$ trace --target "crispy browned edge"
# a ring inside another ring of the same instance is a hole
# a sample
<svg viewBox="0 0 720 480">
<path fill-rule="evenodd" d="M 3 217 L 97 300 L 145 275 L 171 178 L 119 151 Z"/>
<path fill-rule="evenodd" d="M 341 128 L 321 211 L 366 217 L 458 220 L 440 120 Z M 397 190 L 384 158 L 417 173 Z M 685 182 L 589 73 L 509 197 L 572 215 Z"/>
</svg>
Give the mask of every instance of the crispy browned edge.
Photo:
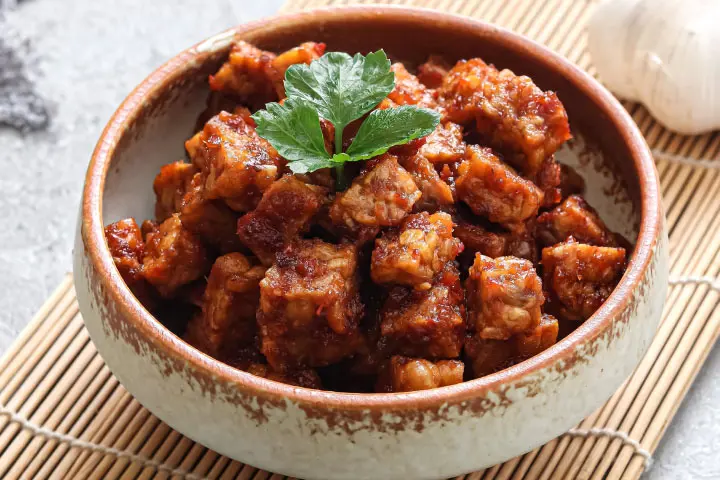
<svg viewBox="0 0 720 480">
<path fill-rule="evenodd" d="M 238 389 L 248 394 L 271 400 L 289 399 L 309 407 L 348 409 L 385 409 L 400 410 L 438 407 L 444 403 L 456 404 L 498 390 L 506 383 L 518 380 L 562 360 L 572 362 L 577 347 L 602 335 L 625 308 L 647 269 L 662 230 L 662 217 L 657 176 L 653 159 L 642 135 L 621 104 L 593 78 L 567 60 L 538 44 L 508 30 L 469 18 L 425 9 L 387 6 L 353 6 L 324 8 L 266 19 L 239 26 L 212 38 L 225 38 L 233 35 L 287 28 L 307 22 L 317 23 L 341 21 L 348 16 L 363 17 L 367 22 L 380 15 L 421 22 L 443 23 L 447 28 L 464 29 L 479 34 L 500 36 L 507 45 L 539 60 L 548 68 L 555 70 L 564 76 L 607 115 L 631 151 L 635 169 L 640 178 L 641 222 L 635 250 L 624 275 L 614 292 L 595 314 L 572 333 L 544 353 L 497 373 L 456 385 L 425 391 L 397 394 L 358 394 L 323 391 L 294 387 L 255 376 L 229 367 L 198 351 L 170 333 L 143 307 L 126 286 L 115 267 L 104 238 L 102 218 L 102 200 L 105 179 L 116 147 L 126 128 L 141 111 L 146 99 L 151 98 L 184 72 L 187 64 L 193 61 L 202 62 L 210 53 L 207 41 L 183 51 L 155 71 L 133 90 L 113 115 L 98 141 L 89 165 L 82 197 L 81 214 L 82 237 L 86 253 L 104 282 L 104 287 L 121 315 L 147 337 L 148 343 L 168 357 L 188 363 L 200 372 L 205 371 L 208 376 L 236 385 Z"/>
</svg>

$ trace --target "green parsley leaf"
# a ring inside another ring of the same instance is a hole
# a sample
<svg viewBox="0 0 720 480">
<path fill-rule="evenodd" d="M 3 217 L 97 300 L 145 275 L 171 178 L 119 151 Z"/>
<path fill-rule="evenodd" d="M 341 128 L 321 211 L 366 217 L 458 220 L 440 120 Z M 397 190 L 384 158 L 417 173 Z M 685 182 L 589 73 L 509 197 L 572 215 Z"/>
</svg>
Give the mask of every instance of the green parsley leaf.
<svg viewBox="0 0 720 480">
<path fill-rule="evenodd" d="M 431 133 L 440 122 L 440 114 L 432 110 L 410 106 L 400 106 L 400 107 L 374 111 L 365 119 L 352 143 L 345 153 L 350 156 L 352 161 L 365 160 L 383 154 L 391 147 L 407 143 L 412 140 L 423 137 Z"/>
<path fill-rule="evenodd" d="M 288 162 L 290 169 L 296 173 L 305 173 L 324 168 L 335 167 L 338 190 L 343 190 L 347 180 L 344 176 L 344 164 L 349 161 L 365 160 L 384 153 L 390 148 L 430 134 L 441 120 L 437 112 L 412 106 L 407 106 L 371 112 L 360 127 L 354 140 L 346 152 L 342 151 L 342 132 L 348 124 L 369 112 L 383 100 L 395 87 L 395 78 L 385 52 L 380 50 L 365 56 L 358 54 L 352 57 L 343 52 L 330 52 L 308 64 L 292 65 L 285 73 L 285 87 L 287 98 L 284 104 L 272 103 L 266 105 L 266 110 L 256 112 L 252 117 L 257 125 L 257 133 L 271 143 Z M 333 154 L 326 152 L 320 117 L 332 123 L 335 131 Z"/>
<path fill-rule="evenodd" d="M 383 49 L 365 56 L 358 54 L 353 56 L 340 52 L 329 52 L 308 65 L 302 64 L 292 65 L 286 72 L 284 85 L 288 98 L 307 103 L 315 108 L 319 115 L 332 123 L 336 130 L 336 153 L 340 153 L 338 144 L 341 143 L 343 129 L 351 122 L 361 117 L 384 99 L 394 89 L 394 74 L 390 69 L 390 63 Z"/>
<path fill-rule="evenodd" d="M 260 110 L 251 116 L 257 125 L 256 130 L 259 135 L 266 140 L 289 162 L 289 166 L 294 173 L 304 173 L 336 165 L 326 150 L 318 113 L 312 105 L 288 99 L 283 105 L 276 103 L 268 103 L 265 110 Z"/>
</svg>

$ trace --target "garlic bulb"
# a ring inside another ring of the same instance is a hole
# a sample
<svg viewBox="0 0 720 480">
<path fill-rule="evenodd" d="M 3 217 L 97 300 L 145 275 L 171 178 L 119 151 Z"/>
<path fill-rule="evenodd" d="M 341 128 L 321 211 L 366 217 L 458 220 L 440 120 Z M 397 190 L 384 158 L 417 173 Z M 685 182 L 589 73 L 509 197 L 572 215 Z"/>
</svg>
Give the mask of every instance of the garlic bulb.
<svg viewBox="0 0 720 480">
<path fill-rule="evenodd" d="M 720 57 L 718 50 L 720 43 L 720 0 L 607 0 L 597 6 L 590 21 L 588 31 L 588 47 L 600 79 L 619 97 L 643 103 L 657 120 L 670 129 L 687 134 L 694 134 L 720 128 Z"/>
</svg>

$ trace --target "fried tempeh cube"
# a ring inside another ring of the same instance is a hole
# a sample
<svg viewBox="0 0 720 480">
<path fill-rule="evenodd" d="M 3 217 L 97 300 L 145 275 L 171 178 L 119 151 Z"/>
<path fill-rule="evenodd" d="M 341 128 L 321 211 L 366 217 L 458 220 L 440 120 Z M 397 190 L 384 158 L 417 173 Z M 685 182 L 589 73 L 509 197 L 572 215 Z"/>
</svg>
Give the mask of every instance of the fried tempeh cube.
<svg viewBox="0 0 720 480">
<path fill-rule="evenodd" d="M 571 136 L 566 111 L 554 92 L 543 92 L 526 76 L 518 76 L 506 69 L 501 71 L 477 58 L 460 61 L 450 70 L 439 89 L 440 103 L 446 110 L 447 119 L 462 124 L 475 120 L 478 131 L 489 139 L 494 147 L 522 155 L 513 163 L 526 175 L 532 177 L 540 168 L 543 161 L 557 150 Z"/>
<path fill-rule="evenodd" d="M 107 244 L 115 264 L 120 274 L 128 285 L 142 279 L 141 275 L 142 265 L 142 260 L 144 253 L 145 246 L 140 228 L 132 217 L 108 225 L 104 228 Z"/>
<path fill-rule="evenodd" d="M 351 232 L 356 232 L 364 227 L 374 228 L 376 233 L 379 227 L 395 226 L 399 224 L 411 210 L 413 206 L 421 197 L 421 193 L 410 174 L 398 164 L 397 157 L 387 154 L 373 161 L 368 169 L 355 178 L 349 188 L 344 192 L 338 194 L 330 208 L 329 214 L 332 223 Z"/>
<path fill-rule="evenodd" d="M 290 66 L 297 64 L 310 64 L 312 61 L 321 57 L 325 51 L 326 46 L 324 43 L 310 42 L 305 42 L 280 54 L 272 60 L 270 75 L 279 99 L 286 98 L 284 84 L 285 73 Z"/>
<path fill-rule="evenodd" d="M 473 377 L 478 378 L 504 369 L 540 353 L 556 343 L 559 329 L 558 322 L 552 315 L 543 314 L 540 323 L 530 333 L 519 333 L 506 340 L 483 339 L 476 336 L 471 336 L 467 338 L 464 349 L 466 362 L 469 366 Z"/>
<path fill-rule="evenodd" d="M 458 222 L 454 229 L 454 235 L 462 241 L 464 248 L 463 255 L 472 255 L 473 261 L 477 253 L 487 256 L 491 258 L 495 258 L 508 255 L 508 234 L 504 234 L 491 231 L 479 225 L 467 222 Z"/>
<path fill-rule="evenodd" d="M 243 41 L 238 41 L 233 45 L 227 62 L 223 64 L 215 75 L 209 76 L 210 89 L 234 95 L 246 101 L 252 101 L 261 106 L 270 101 L 285 98 L 283 83 L 285 72 L 291 65 L 303 63 L 308 64 L 321 56 L 325 50 L 325 43 L 306 42 L 278 55 L 257 48 Z"/>
<path fill-rule="evenodd" d="M 454 202 L 453 193 L 450 186 L 442 180 L 432 164 L 426 158 L 419 154 L 407 156 L 398 156 L 401 166 L 411 174 L 417 186 L 421 192 L 421 196 L 414 206 L 415 211 L 434 211 L 443 206 L 452 205 Z"/>
<path fill-rule="evenodd" d="M 459 273 L 454 265 L 448 264 L 446 270 L 440 275 L 429 289 L 422 291 L 414 290 L 404 287 L 396 287 L 391 290 L 380 314 L 383 343 L 387 344 L 390 351 L 403 355 L 430 358 L 457 358 L 460 354 L 464 339 L 466 322 L 465 318 L 464 291 L 460 282 Z"/>
<path fill-rule="evenodd" d="M 487 339 L 482 339 L 474 335 L 467 338 L 464 347 L 464 359 L 472 378 L 477 378 L 491 374 L 509 367 L 516 363 L 515 352 L 512 339 L 505 340 Z"/>
<path fill-rule="evenodd" d="M 465 156 L 466 145 L 463 139 L 463 131 L 461 126 L 451 122 L 445 122 L 438 125 L 434 131 L 425 138 L 425 142 L 420 148 L 418 153 L 434 164 L 452 163 L 460 160 Z"/>
<path fill-rule="evenodd" d="M 229 344 L 223 350 L 220 357 L 216 357 L 224 363 L 236 369 L 246 371 L 254 365 L 266 363 L 265 359 L 260 351 L 260 343 L 258 333 L 256 330 L 253 342 L 234 345 Z M 200 347 L 193 343 L 194 331 L 190 328 L 196 325 L 203 325 L 197 319 L 193 319 L 188 326 L 188 330 L 183 338 L 189 343 L 202 350 Z"/>
<path fill-rule="evenodd" d="M 392 92 L 388 95 L 388 99 L 397 105 L 414 105 L 421 107 L 433 109 L 437 109 L 438 105 L 433 92 L 424 85 L 413 75 L 407 71 L 403 64 L 398 62 L 391 65 L 391 69 L 395 75 L 395 86 Z"/>
<path fill-rule="evenodd" d="M 430 289 L 430 283 L 436 274 L 455 258 L 462 249 L 462 243 L 452 236 L 453 225 L 451 217 L 447 213 L 440 212 L 430 215 L 426 212 L 407 216 L 399 228 L 388 232 L 376 240 L 371 261 L 371 277 L 375 283 L 391 283 L 406 285 L 422 290 Z"/>
<path fill-rule="evenodd" d="M 488 148 L 483 148 L 472 145 L 467 148 L 467 157 L 458 168 L 458 177 L 456 181 L 456 190 L 458 198 L 467 204 L 475 214 L 485 217 L 492 222 L 504 224 L 520 223 L 537 214 L 543 199 L 543 194 L 533 183 L 517 175 L 510 167 L 505 164 Z"/>
<path fill-rule="evenodd" d="M 376 387 L 377 392 L 402 392 L 424 390 L 457 384 L 463 382 L 464 366 L 463 361 L 453 360 L 442 360 L 435 362 L 420 358 L 410 358 L 402 356 L 393 356 L 380 374 Z"/>
<path fill-rule="evenodd" d="M 522 360 L 529 358 L 549 348 L 557 342 L 559 331 L 559 324 L 556 318 L 549 314 L 543 313 L 539 324 L 534 330 L 529 333 L 522 333 L 513 337 L 515 347 L 518 357 Z"/>
<path fill-rule="evenodd" d="M 210 266 L 206 251 L 198 237 L 183 226 L 178 214 L 174 214 L 159 225 L 157 229 L 147 234 L 147 241 L 143 261 L 143 277 L 155 287 L 163 297 L 170 297 L 176 292 L 178 288 L 199 278 L 205 274 Z"/>
<path fill-rule="evenodd" d="M 320 209 L 326 199 L 326 190 L 321 187 L 307 184 L 292 175 L 283 177 L 272 184 L 265 192 L 257 208 L 241 217 L 237 226 L 238 235 L 244 244 L 253 251 L 265 265 L 270 265 L 274 262 L 276 253 L 283 249 L 285 245 L 309 228 L 310 221 Z"/>
<path fill-rule="evenodd" d="M 512 256 L 529 260 L 533 262 L 537 260 L 537 249 L 534 238 L 527 232 L 522 234 L 505 231 L 487 229 L 480 225 L 460 220 L 454 228 L 454 236 L 464 244 L 463 256 L 472 255 L 473 260 L 477 253 L 493 258 L 504 256 Z"/>
<path fill-rule="evenodd" d="M 281 372 L 274 369 L 269 365 L 260 363 L 256 363 L 249 366 L 246 370 L 248 373 L 271 380 L 291 385 L 307 388 L 322 389 L 322 384 L 321 379 L 316 371 L 312 369 L 303 369 L 286 372 Z"/>
<path fill-rule="evenodd" d="M 542 207 L 548 208 L 558 204 L 562 199 L 562 192 L 560 187 L 562 182 L 562 166 L 554 159 L 554 155 L 545 159 L 536 175 L 531 179 L 543 193 L 543 200 Z"/>
<path fill-rule="evenodd" d="M 391 355 L 390 347 L 385 341 L 381 340 L 379 324 L 363 334 L 363 341 L 357 352 L 353 357 L 350 363 L 349 371 L 352 375 L 363 376 L 372 376 L 377 375 L 380 370 L 387 361 Z"/>
<path fill-rule="evenodd" d="M 469 324 L 480 338 L 504 340 L 518 333 L 529 332 L 539 324 L 541 317 L 541 307 L 545 299 L 542 290 L 542 284 L 531 262 L 514 257 L 499 257 L 494 259 L 478 254 L 466 280 L 469 312 Z"/>
<path fill-rule="evenodd" d="M 541 214 L 537 221 L 537 238 L 545 246 L 550 246 L 564 241 L 572 235 L 579 243 L 585 243 L 598 246 L 616 246 L 617 244 L 614 234 L 610 231 L 593 208 L 579 195 L 571 195 L 561 204 L 552 210 Z"/>
<path fill-rule="evenodd" d="M 208 200 L 222 199 L 234 210 L 242 212 L 253 209 L 259 201 L 263 191 L 267 189 L 277 177 L 283 161 L 275 149 L 265 140 L 257 135 L 254 126 L 247 122 L 242 115 L 236 115 L 225 112 L 221 112 L 206 123 L 202 131 L 186 143 L 186 147 L 195 165 L 205 173 L 205 195 Z"/>
<path fill-rule="evenodd" d="M 431 55 L 426 62 L 418 66 L 417 70 L 418 72 L 417 77 L 420 82 L 429 88 L 435 89 L 441 86 L 444 78 L 450 69 L 450 67 L 441 56 L 435 55 Z"/>
<path fill-rule="evenodd" d="M 179 212 L 182 205 L 182 199 L 190 187 L 193 177 L 198 172 L 194 165 L 182 162 L 176 162 L 162 166 L 153 183 L 153 187 L 156 197 L 155 213 L 156 221 L 162 222 L 174 213 Z"/>
<path fill-rule="evenodd" d="M 182 198 L 180 212 L 180 219 L 184 227 L 198 236 L 207 245 L 223 254 L 242 250 L 243 246 L 237 234 L 236 229 L 239 214 L 232 210 L 222 200 L 208 200 L 205 196 L 205 183 L 203 174 L 197 173 L 192 179 L 189 189 Z"/>
<path fill-rule="evenodd" d="M 257 336 L 257 329 L 255 317 L 260 295 L 259 283 L 264 277 L 266 269 L 261 266 L 253 265 L 251 261 L 241 253 L 230 253 L 216 259 L 210 272 L 202 303 L 202 314 L 193 318 L 189 323 L 186 338 L 188 342 L 204 352 L 216 358 L 223 359 L 232 355 L 233 350 L 254 344 Z"/>
<path fill-rule="evenodd" d="M 106 241 L 115 265 L 124 281 L 133 293 L 147 309 L 151 309 L 155 303 L 155 295 L 151 288 L 142 275 L 142 265 L 145 249 L 145 243 L 140 229 L 133 218 L 129 218 L 107 225 L 104 230 Z"/>
<path fill-rule="evenodd" d="M 246 100 L 255 99 L 260 105 L 278 99 L 269 73 L 272 63 L 276 56 L 270 52 L 264 51 L 244 41 L 237 41 L 232 47 L 227 61 L 221 67 L 216 74 L 209 77 L 209 85 L 212 90 L 231 94 Z"/>
<path fill-rule="evenodd" d="M 295 241 L 278 254 L 276 262 L 267 272 L 260 284 L 261 300 L 257 316 L 262 342 L 262 352 L 273 367 L 283 372 L 305 367 L 322 366 L 337 362 L 355 353 L 362 341 L 358 326 L 363 310 L 358 291 L 357 253 L 353 245 L 336 246 L 316 239 Z"/>
<path fill-rule="evenodd" d="M 550 305 L 561 320 L 585 320 L 591 316 L 609 296 L 623 275 L 626 264 L 626 250 L 621 248 L 593 246 L 576 242 L 571 236 L 567 241 L 551 247 L 544 248 L 542 252 L 542 262 L 545 287 L 550 293 Z"/>
<path fill-rule="evenodd" d="M 152 220 L 147 220 L 143 221 L 140 227 L 141 232 L 143 240 L 144 241 L 148 240 L 147 239 L 147 235 L 156 229 L 157 229 L 158 223 Z"/>
</svg>

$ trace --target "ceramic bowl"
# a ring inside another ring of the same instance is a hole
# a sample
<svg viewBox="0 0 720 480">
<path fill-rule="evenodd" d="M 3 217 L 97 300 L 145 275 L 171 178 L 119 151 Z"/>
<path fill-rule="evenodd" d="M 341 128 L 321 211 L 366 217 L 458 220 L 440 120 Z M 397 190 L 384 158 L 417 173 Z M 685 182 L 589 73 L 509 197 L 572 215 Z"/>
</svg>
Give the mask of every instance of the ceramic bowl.
<svg viewBox="0 0 720 480">
<path fill-rule="evenodd" d="M 525 38 L 486 23 L 426 10 L 374 6 L 331 8 L 273 18 L 232 28 L 179 54 L 149 76 L 123 101 L 100 137 L 87 172 L 74 254 L 75 285 L 83 317 L 95 345 L 119 381 L 148 409 L 179 432 L 229 457 L 275 472 L 305 478 L 362 479 L 441 478 L 477 470 L 522 454 L 558 436 L 599 407 L 626 379 L 648 347 L 658 324 L 666 291 L 668 257 L 657 174 L 645 140 L 621 105 L 596 81 L 560 56 Z M 575 139 L 558 154 L 558 159 L 575 167 L 588 181 L 587 199 L 611 226 L 635 244 L 625 275 L 605 304 L 579 328 L 545 352 L 501 372 L 461 384 L 428 391 L 391 394 L 349 394 L 298 388 L 260 378 L 221 364 L 183 342 L 152 317 L 132 295 L 115 268 L 103 236 L 103 225 L 125 217 L 150 218 L 153 211 L 152 181 L 160 166 L 184 157 L 183 142 L 190 137 L 208 92 L 207 78 L 224 60 L 235 36 L 269 50 L 280 51 L 307 40 L 327 42 L 328 50 L 363 51 L 384 48 L 392 57 L 413 65 L 439 53 L 450 61 L 478 56 L 500 67 L 530 76 L 542 88 L 556 91 L 568 112 Z"/>
</svg>

